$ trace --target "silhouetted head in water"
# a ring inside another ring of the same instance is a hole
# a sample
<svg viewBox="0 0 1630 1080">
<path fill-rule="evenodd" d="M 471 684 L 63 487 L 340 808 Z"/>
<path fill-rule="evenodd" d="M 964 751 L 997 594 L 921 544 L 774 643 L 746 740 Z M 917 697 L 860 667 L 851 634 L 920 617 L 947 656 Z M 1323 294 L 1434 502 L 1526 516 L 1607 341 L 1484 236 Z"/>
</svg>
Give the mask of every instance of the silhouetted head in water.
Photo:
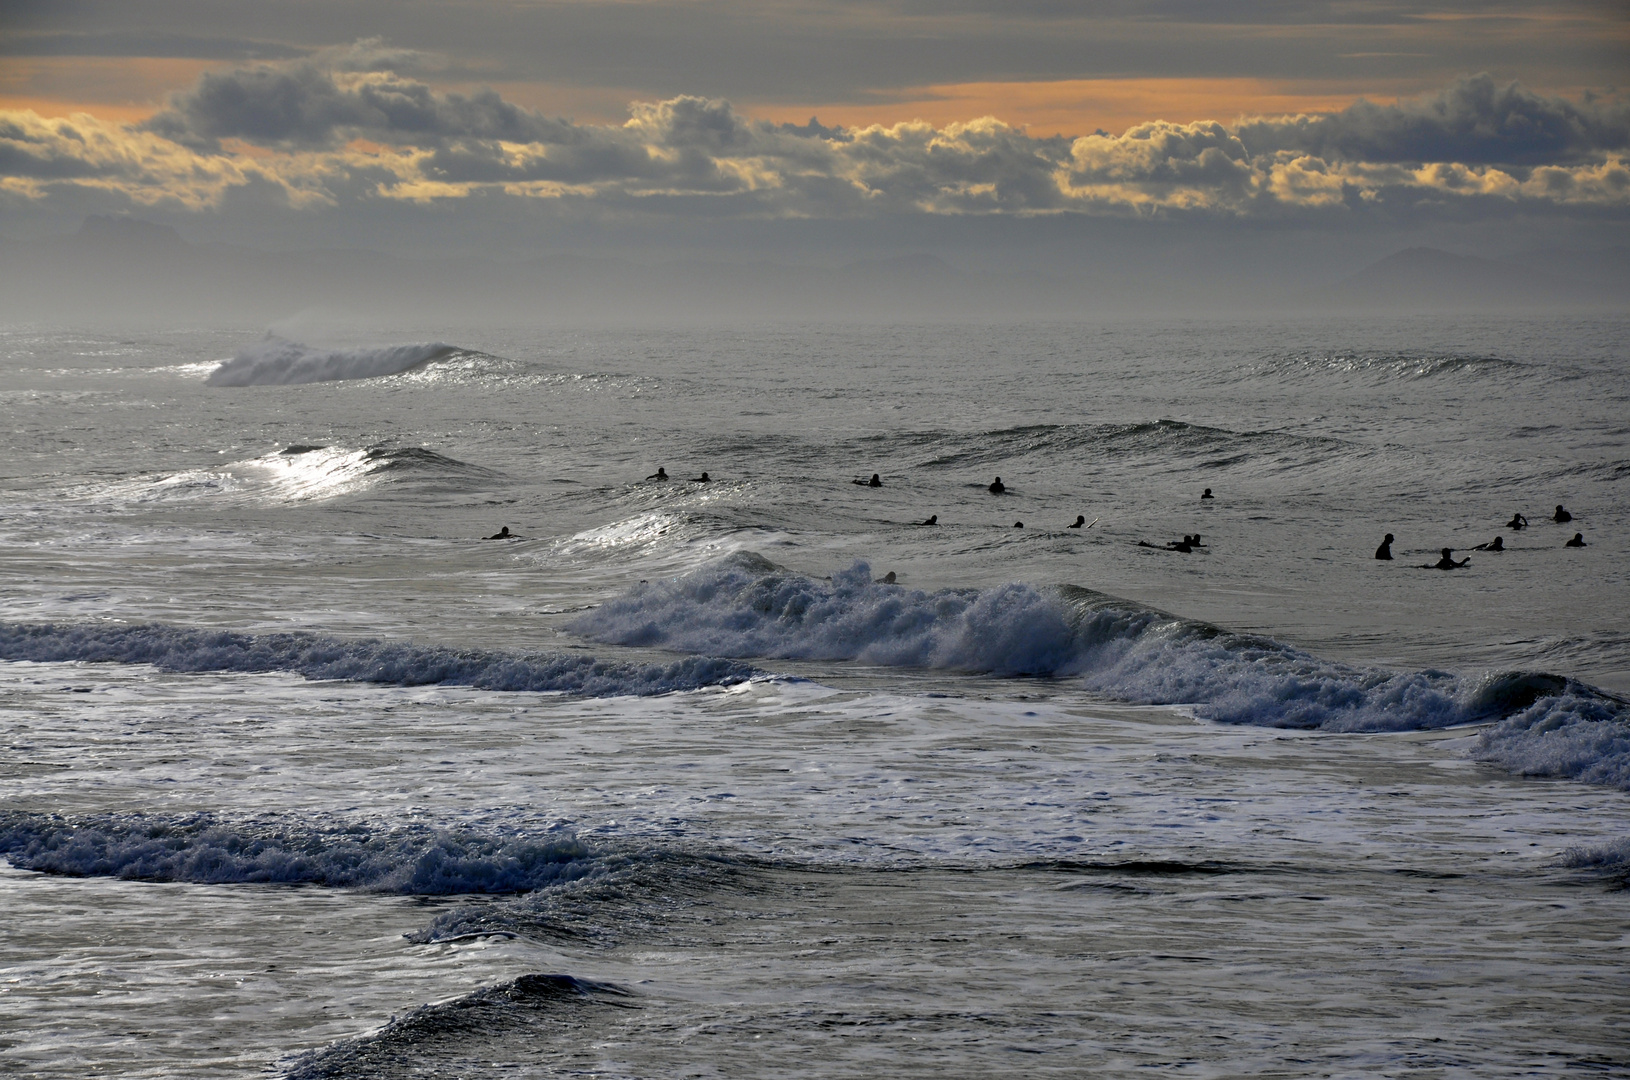
<svg viewBox="0 0 1630 1080">
<path fill-rule="evenodd" d="M 1565 546 L 1572 547 L 1582 547 L 1586 546 L 1581 533 L 1576 532 L 1573 538 L 1566 542 Z"/>
<path fill-rule="evenodd" d="M 880 488 L 882 485 L 879 474 L 873 473 L 867 485 L 874 488 Z"/>
<path fill-rule="evenodd" d="M 1018 529 L 1023 529 L 1024 525 L 1022 521 L 1016 521 L 1012 527 Z"/>
<path fill-rule="evenodd" d="M 659 466 L 657 471 L 646 478 L 648 480 L 663 481 L 667 481 L 669 478 L 665 471 L 664 467 Z"/>
<path fill-rule="evenodd" d="M 1000 494 L 1005 492 L 1005 487 L 998 475 L 988 487 L 988 491 L 993 494 Z"/>
<path fill-rule="evenodd" d="M 1503 551 L 1503 538 L 1498 536 L 1491 541 L 1477 546 L 1472 550 L 1489 551 Z"/>
<path fill-rule="evenodd" d="M 1084 515 L 1078 515 L 1074 523 L 1070 524 L 1067 528 L 1074 529 L 1081 529 L 1085 523 Z"/>
<path fill-rule="evenodd" d="M 694 478 L 692 482 L 708 483 L 710 480 L 709 472 L 703 471 L 699 477 Z"/>
<path fill-rule="evenodd" d="M 1447 570 L 1464 566 L 1469 562 L 1469 558 L 1456 562 L 1452 557 L 1452 548 L 1444 547 L 1441 551 L 1440 561 L 1428 568 L 1434 568 Z"/>
<path fill-rule="evenodd" d="M 510 530 L 507 525 L 501 528 L 499 532 L 491 536 L 484 538 L 489 540 L 506 539 L 511 538 Z"/>
<path fill-rule="evenodd" d="M 1520 513 L 1515 513 L 1512 518 L 1505 526 L 1514 531 L 1527 527 L 1528 522 L 1524 515 Z"/>
<path fill-rule="evenodd" d="M 895 571 L 890 571 L 881 578 L 876 579 L 876 583 L 895 584 L 897 580 Z"/>
<path fill-rule="evenodd" d="M 1213 499 L 1212 489 L 1206 487 L 1200 497 L 1202 500 Z"/>
<path fill-rule="evenodd" d="M 933 526 L 937 525 L 937 514 L 931 516 L 920 524 L 924 526 Z"/>
<path fill-rule="evenodd" d="M 1564 523 L 1572 521 L 1572 515 L 1560 504 L 1556 506 L 1553 516 L 1553 521 L 1557 523 Z"/>
<path fill-rule="evenodd" d="M 1393 558 L 1390 547 L 1394 540 L 1393 534 L 1387 533 L 1375 553 L 1374 558 L 1378 560 L 1391 561 Z"/>
</svg>

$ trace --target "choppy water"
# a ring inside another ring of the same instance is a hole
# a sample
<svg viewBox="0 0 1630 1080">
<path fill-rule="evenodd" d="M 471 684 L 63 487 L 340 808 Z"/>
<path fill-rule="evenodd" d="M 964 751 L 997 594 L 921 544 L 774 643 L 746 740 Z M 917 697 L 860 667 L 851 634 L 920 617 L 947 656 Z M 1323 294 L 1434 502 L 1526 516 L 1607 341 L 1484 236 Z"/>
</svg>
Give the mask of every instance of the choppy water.
<svg viewBox="0 0 1630 1080">
<path fill-rule="evenodd" d="M 1120 1075 L 1166 1067 L 1200 1075 L 1596 1075 L 1626 1067 L 1630 851 L 1629 322 L 1393 321 L 461 332 L 436 327 L 309 349 L 244 330 L 117 339 L 11 328 L 0 339 L 0 855 L 0 1064 L 23 1076 L 627 1076 Z M 1473 560 L 1457 571 L 1422 570 L 1447 545 Z M 1389 531 L 1397 560 L 1370 558 Z M 1198 531 L 1202 549 L 1163 550 Z"/>
</svg>

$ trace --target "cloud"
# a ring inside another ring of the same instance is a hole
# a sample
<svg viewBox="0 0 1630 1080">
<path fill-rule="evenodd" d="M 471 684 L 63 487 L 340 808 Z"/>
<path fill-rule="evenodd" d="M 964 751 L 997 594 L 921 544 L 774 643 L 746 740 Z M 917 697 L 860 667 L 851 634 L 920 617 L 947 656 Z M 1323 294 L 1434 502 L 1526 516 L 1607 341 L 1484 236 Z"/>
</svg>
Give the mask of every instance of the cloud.
<svg viewBox="0 0 1630 1080">
<path fill-rule="evenodd" d="M 1237 135 L 1255 153 L 1294 151 L 1330 160 L 1401 163 L 1456 162 L 1472 165 L 1554 165 L 1592 161 L 1603 154 L 1630 151 L 1630 100 L 1589 97 L 1580 102 L 1537 94 L 1514 82 L 1502 86 L 1486 73 L 1462 78 L 1440 93 L 1388 106 L 1361 100 L 1337 113 L 1319 116 L 1259 117 L 1240 123 Z"/>
<path fill-rule="evenodd" d="M 450 205 L 478 196 L 551 201 L 590 213 L 724 213 L 745 217 L 828 218 L 874 215 L 1205 214 L 1233 217 L 1359 212 L 1439 201 L 1466 205 L 1624 208 L 1630 201 L 1625 165 L 1627 115 L 1621 102 L 1547 97 L 1477 75 L 1428 98 L 1383 108 L 1364 101 L 1330 115 L 1179 124 L 1153 120 L 1118 134 L 1041 138 L 990 117 L 938 127 L 919 121 L 851 129 L 775 124 L 742 115 L 724 100 L 692 96 L 634 104 L 626 124 L 578 124 L 522 108 L 489 89 L 467 94 L 443 91 L 400 70 L 429 60 L 369 40 L 284 63 L 257 63 L 206 73 L 145 124 L 129 127 L 85 117 L 47 121 L 31 113 L 0 114 L 0 185 L 13 199 L 38 200 L 76 184 L 124 194 L 135 204 L 214 208 L 236 187 L 273 191 L 291 206 L 341 206 L 370 199 Z"/>
</svg>

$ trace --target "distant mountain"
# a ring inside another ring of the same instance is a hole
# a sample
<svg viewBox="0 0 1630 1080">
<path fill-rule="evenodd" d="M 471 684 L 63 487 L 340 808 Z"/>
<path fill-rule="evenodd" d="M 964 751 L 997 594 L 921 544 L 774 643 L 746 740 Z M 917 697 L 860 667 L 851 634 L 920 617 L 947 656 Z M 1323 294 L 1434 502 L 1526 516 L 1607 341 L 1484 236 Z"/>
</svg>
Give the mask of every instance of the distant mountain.
<svg viewBox="0 0 1630 1080">
<path fill-rule="evenodd" d="M 74 238 L 78 244 L 119 250 L 137 254 L 172 253 L 183 251 L 188 247 L 173 227 L 130 217 L 93 215 L 86 218 Z"/>
<path fill-rule="evenodd" d="M 1458 255 L 1435 248 L 1417 247 L 1396 252 L 1335 285 L 1309 295 L 1308 300 L 1316 306 L 1368 310 L 1526 310 L 1561 307 L 1603 307 L 1627 301 L 1622 288 L 1608 281 L 1572 279 L 1513 262 Z"/>
</svg>

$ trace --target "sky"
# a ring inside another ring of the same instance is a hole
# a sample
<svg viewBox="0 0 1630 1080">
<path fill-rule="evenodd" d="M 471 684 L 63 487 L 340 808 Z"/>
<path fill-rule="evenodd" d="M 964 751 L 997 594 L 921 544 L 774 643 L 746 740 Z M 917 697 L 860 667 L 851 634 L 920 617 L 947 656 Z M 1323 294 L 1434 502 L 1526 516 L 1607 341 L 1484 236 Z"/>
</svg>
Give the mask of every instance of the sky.
<svg viewBox="0 0 1630 1080">
<path fill-rule="evenodd" d="M 940 249 L 976 263 L 1073 258 L 1106 236 L 1123 252 L 1147 245 L 1297 245 L 1303 260 L 1339 244 L 1376 254 L 1418 238 L 1468 252 L 1625 242 L 1630 208 L 1630 8 L 1621 2 L 1061 0 L 352 0 L 0 0 L 0 237 L 32 238 L 71 233 L 88 214 L 124 214 L 174 226 L 188 241 L 275 249 L 366 248 L 409 255 L 601 250 L 656 257 L 697 250 L 832 261 L 858 254 Z"/>
</svg>

